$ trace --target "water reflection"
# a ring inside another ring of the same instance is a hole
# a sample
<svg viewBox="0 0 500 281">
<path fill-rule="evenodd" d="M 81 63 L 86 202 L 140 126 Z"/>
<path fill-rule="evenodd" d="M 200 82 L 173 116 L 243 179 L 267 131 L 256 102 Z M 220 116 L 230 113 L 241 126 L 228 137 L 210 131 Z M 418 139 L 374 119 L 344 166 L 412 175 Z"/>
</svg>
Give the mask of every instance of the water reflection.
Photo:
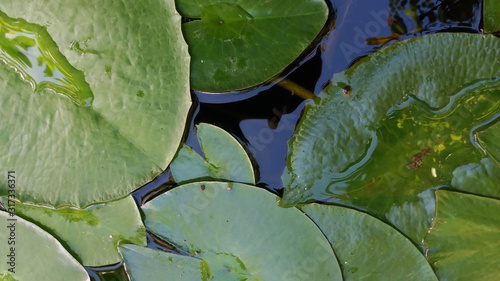
<svg viewBox="0 0 500 281">
<path fill-rule="evenodd" d="M 26 81 L 30 84 L 35 92 L 40 92 L 44 89 L 49 89 L 57 93 L 67 97 L 80 106 L 90 106 L 94 98 L 89 85 L 85 80 L 83 72 L 74 68 L 60 52 L 57 46 L 48 33 L 45 28 L 34 24 L 30 24 L 22 20 L 10 18 L 0 11 L 0 59 L 9 66 L 13 68 Z"/>
</svg>

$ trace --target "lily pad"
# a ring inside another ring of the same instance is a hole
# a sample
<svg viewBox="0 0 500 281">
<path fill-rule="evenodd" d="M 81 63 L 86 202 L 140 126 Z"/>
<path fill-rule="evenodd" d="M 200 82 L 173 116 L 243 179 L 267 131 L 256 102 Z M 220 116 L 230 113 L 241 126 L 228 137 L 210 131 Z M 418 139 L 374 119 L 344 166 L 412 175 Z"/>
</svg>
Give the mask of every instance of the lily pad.
<svg viewBox="0 0 500 281">
<path fill-rule="evenodd" d="M 101 266 L 118 263 L 122 260 L 117 248 L 119 243 L 133 243 L 141 245 L 146 245 L 146 235 L 139 211 L 134 200 L 130 195 L 125 198 L 120 200 L 97 205 L 93 205 L 84 209 L 76 209 L 67 207 L 58 209 L 54 209 L 25 204 L 16 203 L 16 214 L 28 220 L 49 231 L 66 244 L 74 253 L 77 259 L 85 266 Z"/>
<path fill-rule="evenodd" d="M 285 190 L 282 205 L 290 205 L 317 200 L 334 202 L 364 209 L 395 226 L 415 243 L 420 244 L 430 225 L 434 210 L 433 188 L 450 184 L 453 171 L 460 166 L 479 161 L 486 156 L 474 139 L 478 130 L 477 125 L 494 121 L 500 111 L 500 65 L 477 63 L 477 56 L 493 61 L 500 55 L 500 40 L 493 36 L 469 34 L 443 34 L 431 35 L 397 44 L 365 58 L 344 73 L 335 75 L 332 83 L 318 99 L 308 105 L 294 136 L 290 141 L 287 168 L 283 175 Z M 467 68 L 456 68 L 457 65 L 467 65 Z"/>
<path fill-rule="evenodd" d="M 280 208 L 277 204 L 277 197 L 266 191 L 252 186 L 236 183 L 232 184 L 217 182 L 201 182 L 188 184 L 175 188 L 145 204 L 142 208 L 146 216 L 145 221 L 146 227 L 156 235 L 179 249 L 206 261 L 205 270 L 210 272 L 216 280 L 342 280 L 340 269 L 334 254 L 328 242 L 316 225 L 296 208 Z"/>
<path fill-rule="evenodd" d="M 0 261 L 2 265 L 0 268 L 0 277 L 3 280 L 8 280 L 29 281 L 33 280 L 62 281 L 67 281 L 69 276 L 71 280 L 91 280 L 85 270 L 64 248 L 58 241 L 46 232 L 37 226 L 14 215 L 4 212 L 0 212 L 0 217 L 5 224 L 0 232 L 0 239 L 4 242 L 0 244 L 1 254 Z"/>
<path fill-rule="evenodd" d="M 213 125 L 202 123 L 196 126 L 197 136 L 203 153 L 206 159 L 204 159 L 192 149 L 186 145 L 182 145 L 176 157 L 170 165 L 174 179 L 179 183 L 183 183 L 194 180 L 207 179 L 225 180 L 246 183 L 255 184 L 255 177 L 252 165 L 247 153 L 237 140 L 224 130 Z"/>
<path fill-rule="evenodd" d="M 330 242 L 340 263 L 342 269 L 344 280 L 437 280 L 432 268 L 419 250 L 405 237 L 395 229 L 375 218 L 364 213 L 343 207 L 314 204 L 302 206 L 303 211 L 317 224 Z"/>
<path fill-rule="evenodd" d="M 190 105 L 189 80 L 189 57 L 180 27 L 181 18 L 175 10 L 174 1 L 149 0 L 137 2 L 133 0 L 109 1 L 96 5 L 90 2 L 68 3 L 62 0 L 50 1 L 1 1 L 0 8 L 8 17 L 1 22 L 9 22 L 9 27 L 2 23 L 1 29 L 10 28 L 8 33 L 0 33 L 15 40 L 8 44 L 26 52 L 10 53 L 20 55 L 0 63 L 0 86 L 4 94 L 0 96 L 2 107 L 0 118 L 5 121 L 0 124 L 0 167 L 15 170 L 20 176 L 18 182 L 18 196 L 21 201 L 57 206 L 70 205 L 81 207 L 122 197 L 149 181 L 164 170 L 174 156 L 181 139 Z M 91 103 L 81 106 L 74 101 L 79 97 L 86 101 L 85 95 L 70 99 L 56 88 L 53 84 L 42 82 L 34 88 L 28 83 L 40 75 L 39 69 L 29 67 L 39 63 L 47 67 L 61 64 L 61 72 L 66 69 L 83 72 L 83 76 L 73 77 L 81 83 L 88 83 L 94 97 Z M 25 60 L 24 70 L 28 75 L 24 81 L 16 71 L 21 72 L 13 62 Z M 50 62 L 43 58 L 31 57 L 37 50 L 56 60 Z M 4 178 L 0 183 L 0 194 L 6 194 L 7 183 Z M 30 38 L 38 42 L 32 47 Z M 1 49 L 6 48 L 2 39 Z"/>
<path fill-rule="evenodd" d="M 484 158 L 478 163 L 471 163 L 457 168 L 453 173 L 453 177 L 451 182 L 451 186 L 456 189 L 484 196 L 500 198 L 500 166 L 495 162 L 489 158 Z"/>
<path fill-rule="evenodd" d="M 500 123 L 498 122 L 487 129 L 483 131 L 478 134 L 479 142 L 480 144 L 491 157 L 498 163 L 500 163 Z"/>
<path fill-rule="evenodd" d="M 288 65 L 296 59 L 320 32 L 328 17 L 328 8 L 324 0 L 299 0 L 292 3 L 284 0 L 273 1 L 261 0 L 236 0 L 232 1 L 222 0 L 207 1 L 203 0 L 178 0 L 177 5 L 180 14 L 184 17 L 194 19 L 183 24 L 183 32 L 189 46 L 189 50 L 192 57 L 191 66 L 191 87 L 197 90 L 212 92 L 220 92 L 247 88 L 264 82 L 280 72 Z"/>
<path fill-rule="evenodd" d="M 496 280 L 500 274 L 500 215 L 500 200 L 488 198 L 467 194 L 440 190 L 436 192 L 437 204 L 437 211 L 433 226 L 425 240 L 425 244 L 428 248 L 428 259 L 435 269 L 440 280 Z"/>
<path fill-rule="evenodd" d="M 166 280 L 185 280 L 189 281 L 200 280 L 208 280 L 207 278 L 203 279 L 201 265 L 202 260 L 193 258 L 192 257 L 173 254 L 131 244 L 120 246 L 120 252 L 122 253 L 126 269 L 132 281 Z"/>
<path fill-rule="evenodd" d="M 493 32 L 500 31 L 500 4 L 498 1 L 494 0 L 484 0 L 483 3 L 483 16 L 484 30 L 487 32 Z"/>
</svg>

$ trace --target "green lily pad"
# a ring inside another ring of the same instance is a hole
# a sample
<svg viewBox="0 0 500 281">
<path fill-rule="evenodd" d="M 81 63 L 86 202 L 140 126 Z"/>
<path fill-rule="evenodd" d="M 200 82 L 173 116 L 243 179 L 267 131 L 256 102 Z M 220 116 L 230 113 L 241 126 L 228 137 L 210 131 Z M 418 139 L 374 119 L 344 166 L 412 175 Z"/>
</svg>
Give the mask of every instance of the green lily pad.
<svg viewBox="0 0 500 281">
<path fill-rule="evenodd" d="M 419 250 L 405 237 L 393 228 L 377 219 L 364 213 L 343 207 L 314 204 L 302 206 L 303 211 L 317 224 L 330 242 L 340 263 L 342 269 L 344 280 L 437 280 L 432 268 Z"/>
<path fill-rule="evenodd" d="M 500 215 L 500 200 L 488 198 L 467 194 L 440 190 L 436 192 L 437 204 L 437 211 L 433 226 L 425 240 L 425 244 L 428 248 L 428 259 L 435 269 L 440 280 L 496 280 L 500 274 Z"/>
<path fill-rule="evenodd" d="M 183 32 L 189 46 L 189 50 L 192 57 L 191 64 L 191 87 L 197 90 L 213 92 L 220 92 L 247 88 L 264 82 L 280 72 L 300 55 L 318 34 L 326 22 L 328 15 L 328 8 L 324 0 L 301 0 L 291 3 L 284 0 L 273 1 L 261 0 L 237 0 L 233 1 L 219 0 L 208 1 L 202 0 L 178 0 L 177 7 L 182 16 L 195 20 L 183 24 Z"/>
<path fill-rule="evenodd" d="M 85 270 L 64 248 L 58 241 L 46 232 L 37 226 L 16 216 L 6 212 L 0 212 L 0 217 L 4 223 L 0 235 L 0 239 L 4 242 L 0 244 L 1 257 L 0 278 L 3 280 L 8 280 L 29 281 L 33 280 L 62 281 L 67 281 L 70 276 L 70 280 L 91 280 Z"/>
<path fill-rule="evenodd" d="M 362 60 L 344 73 L 336 74 L 332 83 L 318 99 L 308 106 L 294 136 L 290 141 L 287 168 L 283 175 L 285 189 L 282 205 L 290 205 L 317 200 L 334 202 L 362 208 L 395 226 L 415 243 L 420 244 L 430 225 L 434 210 L 434 196 L 431 188 L 450 184 L 453 171 L 460 166 L 479 161 L 486 155 L 475 141 L 477 126 L 495 120 L 500 110 L 500 64 L 477 63 L 477 56 L 493 61 L 500 55 L 500 39 L 493 36 L 469 34 L 435 34 L 394 45 Z"/>
<path fill-rule="evenodd" d="M 69 246 L 76 257 L 83 265 L 90 266 L 101 266 L 118 263 L 122 260 L 117 248 L 119 243 L 133 243 L 141 245 L 146 245 L 146 235 L 139 211 L 134 200 L 130 195 L 125 198 L 120 200 L 97 205 L 93 205 L 84 209 L 64 208 L 54 209 L 25 204 L 16 203 L 16 214 L 48 230 L 60 240 Z"/>
<path fill-rule="evenodd" d="M 478 134 L 479 142 L 480 144 L 491 157 L 498 163 L 500 162 L 500 123 L 496 123 L 487 129 L 483 131 Z"/>
<path fill-rule="evenodd" d="M 188 184 L 175 188 L 145 204 L 142 208 L 146 216 L 145 221 L 146 227 L 156 235 L 178 248 L 207 262 L 203 268 L 218 280 L 342 280 L 340 269 L 334 254 L 328 242 L 316 225 L 296 208 L 280 208 L 277 204 L 277 197 L 266 191 L 252 186 L 236 183 L 232 184 L 217 182 L 202 182 Z"/>
<path fill-rule="evenodd" d="M 498 1 L 494 0 L 484 0 L 483 3 L 483 16 L 484 30 L 487 32 L 493 32 L 500 31 L 500 4 Z"/>
<path fill-rule="evenodd" d="M 453 177 L 451 182 L 451 186 L 456 189 L 484 196 L 500 198 L 500 185 L 498 184 L 500 181 L 500 166 L 495 162 L 489 158 L 484 158 L 478 163 L 471 163 L 457 168 L 453 173 Z"/>
<path fill-rule="evenodd" d="M 170 166 L 174 179 L 179 183 L 183 183 L 194 180 L 207 179 L 225 180 L 246 183 L 255 184 L 255 177 L 252 164 L 246 152 L 237 140 L 224 130 L 213 125 L 202 123 L 197 126 L 197 136 L 203 153 L 206 159 L 204 159 L 192 149 L 186 145 L 182 145 L 176 157 L 173 161 Z"/>
<path fill-rule="evenodd" d="M 0 99 L 2 105 L 0 131 L 0 167 L 18 172 L 18 197 L 21 201 L 55 206 L 70 205 L 81 207 L 122 197 L 151 180 L 165 169 L 175 154 L 181 139 L 190 105 L 189 80 L 189 57 L 180 27 L 181 17 L 176 13 L 174 1 L 149 0 L 137 2 L 133 0 L 107 1 L 98 5 L 91 2 L 68 3 L 61 0 L 49 1 L 36 0 L 32 1 L 1 1 L 0 8 L 9 18 L 2 16 L 0 36 L 6 37 L 0 42 L 0 55 L 7 64 L 0 63 L 0 86 L 3 92 Z M 6 194 L 7 183 L 2 179 L 0 183 L 0 194 Z M 88 84 L 94 100 L 85 90 L 78 90 Z M 68 76 L 62 79 L 58 73 L 64 73 Z"/>
<path fill-rule="evenodd" d="M 120 252 L 122 253 L 126 269 L 132 281 L 166 280 L 185 280 L 189 281 L 198 280 L 208 280 L 206 279 L 202 279 L 201 260 L 186 256 L 178 255 L 151 249 L 135 245 L 128 244 L 120 246 Z"/>
</svg>

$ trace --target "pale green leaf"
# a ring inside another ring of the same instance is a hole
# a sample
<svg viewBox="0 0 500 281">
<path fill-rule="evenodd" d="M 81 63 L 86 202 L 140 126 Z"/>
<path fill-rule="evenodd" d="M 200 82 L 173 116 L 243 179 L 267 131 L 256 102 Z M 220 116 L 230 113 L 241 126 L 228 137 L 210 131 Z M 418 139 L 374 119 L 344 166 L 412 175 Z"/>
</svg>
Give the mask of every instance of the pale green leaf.
<svg viewBox="0 0 500 281">
<path fill-rule="evenodd" d="M 181 146 L 178 154 L 170 166 L 175 180 L 179 183 L 183 183 L 189 181 L 204 179 L 215 179 L 254 184 L 255 182 L 255 177 L 252 164 L 246 152 L 236 139 L 222 129 L 210 124 L 202 123 L 196 126 L 196 132 L 205 160 L 189 147 L 185 145 Z"/>
<path fill-rule="evenodd" d="M 122 260 L 117 248 L 119 243 L 133 243 L 146 246 L 146 235 L 139 211 L 131 195 L 125 198 L 103 204 L 93 205 L 84 209 L 66 207 L 55 209 L 25 204 L 16 203 L 16 212 L 20 216 L 51 232 L 58 239 L 70 247 L 75 256 L 83 265 L 96 267 L 118 263 Z"/>
<path fill-rule="evenodd" d="M 31 281 L 35 280 L 40 281 L 65 281 L 69 280 L 80 281 L 78 280 L 91 281 L 85 270 L 64 248 L 58 241 L 46 232 L 37 226 L 16 216 L 12 216 L 8 213 L 0 211 L 0 217 L 3 223 L 0 233 L 1 240 L 0 247 L 1 254 L 0 259 L 0 277 L 4 280 Z"/>
<path fill-rule="evenodd" d="M 164 252 L 130 244 L 120 246 L 120 252 L 122 253 L 126 269 L 132 281 L 170 280 L 184 280 L 189 281 L 202 280 L 201 260 L 190 257 Z"/>
<path fill-rule="evenodd" d="M 277 204 L 277 197 L 266 191 L 255 187 L 236 183 L 232 184 L 215 182 L 202 182 L 183 185 L 157 197 L 142 207 L 146 217 L 145 222 L 147 228 L 160 238 L 190 254 L 206 261 L 206 267 L 217 280 L 287 280 L 291 281 L 302 280 L 342 280 L 338 263 L 328 242 L 321 232 L 312 221 L 296 208 L 280 208 Z"/>
<path fill-rule="evenodd" d="M 330 242 L 340 263 L 342 269 L 344 280 L 367 280 L 371 281 L 382 280 L 413 280 L 417 281 L 424 280 L 428 281 L 437 279 L 432 269 L 421 252 L 405 237 L 395 229 L 375 218 L 364 213 L 343 207 L 314 204 L 302 206 L 303 211 L 317 224 Z"/>
<path fill-rule="evenodd" d="M 190 104 L 189 81 L 189 55 L 180 29 L 181 17 L 176 13 L 174 0 L 123 0 L 98 3 L 86 1 L 62 1 L 23 0 L 0 2 L 0 10 L 5 13 L 0 29 L 8 28 L 9 32 L 1 32 L 0 55 L 12 57 L 0 63 L 1 112 L 0 137 L 0 169 L 16 171 L 19 175 L 17 195 L 21 201 L 54 205 L 72 205 L 81 207 L 122 197 L 151 180 L 165 169 L 175 154 L 182 136 Z M 94 99 L 90 101 L 87 92 L 77 90 L 88 83 Z M 7 184 L 3 178 L 0 183 L 0 194 L 5 194 Z M 27 74 L 25 82 L 16 71 Z M 13 46 L 19 50 L 26 48 L 25 52 L 12 52 Z M 64 71 L 68 77 L 58 80 Z M 39 79 L 45 75 L 49 82 Z M 39 81 L 36 87 L 29 82 Z M 46 69 L 41 74 L 40 64 Z M 36 57 L 41 52 L 48 55 Z M 61 81 L 63 86 L 53 86 Z M 10 28 L 3 23 L 8 21 Z"/>
</svg>

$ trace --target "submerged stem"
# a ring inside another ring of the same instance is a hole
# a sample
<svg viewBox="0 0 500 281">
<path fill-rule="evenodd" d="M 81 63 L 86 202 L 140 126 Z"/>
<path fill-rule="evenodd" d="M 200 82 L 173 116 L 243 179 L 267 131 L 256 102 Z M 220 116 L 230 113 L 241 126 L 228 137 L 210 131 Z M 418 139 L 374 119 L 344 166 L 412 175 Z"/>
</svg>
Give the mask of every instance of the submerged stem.
<svg viewBox="0 0 500 281">
<path fill-rule="evenodd" d="M 312 92 L 298 84 L 286 78 L 278 79 L 280 78 L 274 78 L 274 81 L 281 87 L 287 90 L 304 99 L 313 99 L 317 96 Z"/>
</svg>

